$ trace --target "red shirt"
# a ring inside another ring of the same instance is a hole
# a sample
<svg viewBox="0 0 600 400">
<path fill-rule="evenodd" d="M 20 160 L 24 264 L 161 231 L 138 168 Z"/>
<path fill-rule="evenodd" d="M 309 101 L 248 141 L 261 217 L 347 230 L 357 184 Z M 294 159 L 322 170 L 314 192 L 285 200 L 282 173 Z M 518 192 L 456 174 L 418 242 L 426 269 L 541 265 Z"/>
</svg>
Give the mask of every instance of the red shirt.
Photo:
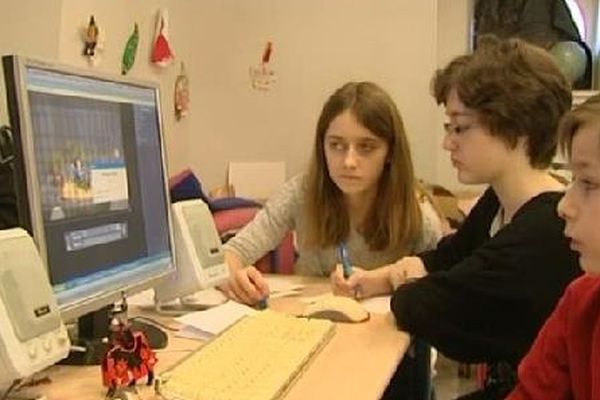
<svg viewBox="0 0 600 400">
<path fill-rule="evenodd" d="M 551 400 L 555 399 L 596 400 L 600 399 L 600 278 L 584 275 L 571 283 L 554 311 L 546 322 L 529 352 L 520 364 L 518 372 L 519 382 L 514 391 L 508 396 L 507 400 L 534 399 Z"/>
</svg>

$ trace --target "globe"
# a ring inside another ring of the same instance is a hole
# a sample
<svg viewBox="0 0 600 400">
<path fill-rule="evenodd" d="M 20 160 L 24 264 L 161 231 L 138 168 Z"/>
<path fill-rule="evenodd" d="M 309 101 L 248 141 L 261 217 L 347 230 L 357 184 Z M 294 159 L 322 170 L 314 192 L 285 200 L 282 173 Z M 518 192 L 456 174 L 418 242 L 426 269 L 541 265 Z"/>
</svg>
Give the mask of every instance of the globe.
<svg viewBox="0 0 600 400">
<path fill-rule="evenodd" d="M 553 45 L 550 52 L 557 62 L 560 69 L 571 83 L 575 82 L 583 76 L 586 70 L 587 62 L 587 56 L 585 50 L 579 43 L 572 41 L 560 41 Z"/>
</svg>

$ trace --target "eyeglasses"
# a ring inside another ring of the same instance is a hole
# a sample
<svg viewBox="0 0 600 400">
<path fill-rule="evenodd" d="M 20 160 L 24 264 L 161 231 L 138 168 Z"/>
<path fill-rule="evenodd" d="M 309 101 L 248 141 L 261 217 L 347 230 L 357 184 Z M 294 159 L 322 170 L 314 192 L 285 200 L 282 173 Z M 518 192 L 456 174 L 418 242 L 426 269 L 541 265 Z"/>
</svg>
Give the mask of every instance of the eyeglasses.
<svg viewBox="0 0 600 400">
<path fill-rule="evenodd" d="M 477 125 L 473 124 L 462 124 L 444 123 L 444 126 L 443 124 L 444 129 L 447 134 L 451 134 L 460 135 L 472 129 L 477 127 Z"/>
</svg>

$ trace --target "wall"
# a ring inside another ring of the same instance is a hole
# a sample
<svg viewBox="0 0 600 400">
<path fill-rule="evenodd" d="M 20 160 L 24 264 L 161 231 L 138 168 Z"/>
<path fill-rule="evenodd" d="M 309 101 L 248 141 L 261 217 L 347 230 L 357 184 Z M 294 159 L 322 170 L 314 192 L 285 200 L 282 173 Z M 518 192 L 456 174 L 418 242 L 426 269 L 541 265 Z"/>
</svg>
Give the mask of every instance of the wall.
<svg viewBox="0 0 600 400">
<path fill-rule="evenodd" d="M 193 168 L 207 188 L 225 183 L 227 163 L 231 161 L 282 160 L 286 162 L 288 176 L 303 171 L 310 153 L 316 121 L 323 103 L 332 91 L 348 80 L 373 80 L 388 90 L 397 103 L 404 118 L 419 177 L 438 182 L 438 174 L 453 179 L 454 173 L 444 163 L 447 157 L 440 149 L 442 117 L 429 94 L 429 83 L 432 73 L 446 55 L 464 50 L 464 32 L 453 25 L 467 17 L 461 4 L 468 0 L 439 1 L 355 0 L 301 1 L 259 0 L 244 2 L 237 0 L 205 0 L 198 2 L 183 0 L 61 0 L 45 1 L 23 0 L 15 5 L 10 0 L 0 0 L 4 12 L 12 12 L 13 17 L 0 28 L 0 50 L 5 53 L 17 50 L 21 53 L 86 68 L 91 68 L 80 54 L 82 49 L 81 32 L 92 13 L 105 32 L 106 40 L 99 71 L 119 73 L 122 50 L 136 20 L 139 24 L 141 41 L 136 63 L 129 75 L 136 78 L 161 82 L 166 145 L 171 173 L 189 166 Z M 169 9 L 171 43 L 179 60 L 184 61 L 190 77 L 191 114 L 180 122 L 175 121 L 172 110 L 173 87 L 179 66 L 159 70 L 148 62 L 154 28 L 156 11 L 161 6 Z M 278 80 L 270 92 L 255 91 L 250 88 L 248 69 L 259 62 L 264 45 L 269 39 L 275 44 L 272 61 Z"/>
<path fill-rule="evenodd" d="M 11 54 L 23 54 L 45 58 L 54 58 L 57 53 L 59 38 L 59 30 L 61 18 L 61 0 L 21 0 L 17 1 L 5 0 L 0 0 L 0 8 L 2 12 L 3 21 L 0 25 L 0 55 Z M 8 124 L 8 119 L 5 105 L 6 101 L 4 79 L 0 75 L 0 124 Z"/>
<path fill-rule="evenodd" d="M 471 18 L 473 5 L 473 0 L 453 0 L 452 2 L 444 0 L 438 0 L 437 19 L 437 65 L 442 68 L 457 55 L 466 53 L 470 47 Z M 458 183 L 456 171 L 450 162 L 450 158 L 445 151 L 441 149 L 443 134 L 443 124 L 446 120 L 443 111 L 443 107 L 438 107 L 437 111 L 435 143 L 434 145 L 438 150 L 436 161 L 435 181 L 453 189 L 467 189 L 467 187 Z"/>
<path fill-rule="evenodd" d="M 206 1 L 197 7 L 196 23 L 187 27 L 186 37 L 194 37 L 187 44 L 181 43 L 182 54 L 196 54 L 189 63 L 195 73 L 193 86 L 193 111 L 189 123 L 193 128 L 182 134 L 183 141 L 190 144 L 187 158 L 203 178 L 212 183 L 223 179 L 227 161 L 286 160 L 289 175 L 302 170 L 310 152 L 317 117 L 326 98 L 333 90 L 348 80 L 374 80 L 391 92 L 404 116 L 414 151 L 418 171 L 429 178 L 433 176 L 434 157 L 430 157 L 433 122 L 430 117 L 433 106 L 428 95 L 429 75 L 435 64 L 435 7 L 433 2 L 380 1 L 308 0 L 297 2 L 264 0 L 249 2 L 223 1 Z M 278 75 L 278 81 L 271 92 L 256 92 L 249 88 L 248 68 L 258 62 L 266 40 L 274 41 L 273 66 Z"/>
<path fill-rule="evenodd" d="M 130 73 L 133 77 L 160 81 L 163 89 L 165 132 L 170 170 L 174 172 L 190 165 L 208 188 L 225 182 L 227 162 L 234 161 L 281 160 L 286 161 L 288 176 L 302 171 L 309 157 L 317 117 L 326 98 L 333 90 L 348 80 L 374 80 L 388 90 L 397 102 L 403 115 L 413 148 L 415 163 L 420 175 L 431 180 L 435 178 L 436 161 L 434 107 L 428 93 L 430 75 L 436 64 L 436 10 L 434 2 L 399 2 L 395 0 L 367 1 L 331 0 L 327 2 L 308 0 L 302 2 L 214 0 L 191 2 L 183 0 L 157 1 L 95 1 L 63 0 L 58 59 L 64 63 L 87 66 L 80 54 L 81 48 L 80 30 L 92 13 L 106 32 L 107 38 L 102 62 L 97 69 L 117 73 L 123 46 L 135 20 L 140 26 L 141 43 L 136 64 Z M 148 63 L 156 9 L 165 5 L 169 9 L 171 42 L 179 60 L 184 61 L 190 77 L 191 114 L 177 123 L 172 115 L 172 90 L 178 66 L 160 72 Z M 269 39 L 274 43 L 272 62 L 278 80 L 270 92 L 251 90 L 248 69 L 259 62 L 264 45 Z"/>
</svg>

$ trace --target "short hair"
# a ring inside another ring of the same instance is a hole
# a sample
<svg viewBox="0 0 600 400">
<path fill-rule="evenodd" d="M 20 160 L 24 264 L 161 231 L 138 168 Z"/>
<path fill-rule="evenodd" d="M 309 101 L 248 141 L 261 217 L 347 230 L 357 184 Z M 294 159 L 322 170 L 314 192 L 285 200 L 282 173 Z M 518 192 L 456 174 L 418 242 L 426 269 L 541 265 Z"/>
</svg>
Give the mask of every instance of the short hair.
<svg viewBox="0 0 600 400">
<path fill-rule="evenodd" d="M 409 248 L 422 231 L 422 219 L 416 191 L 417 186 L 409 146 L 401 116 L 393 100 L 382 88 L 371 82 L 349 82 L 338 89 L 331 95 L 324 105 L 317 124 L 312 159 L 306 179 L 307 196 L 306 200 L 307 222 L 308 228 L 307 245 L 323 247 L 334 245 L 346 239 L 350 232 L 349 216 L 344 201 L 343 194 L 330 177 L 327 167 L 324 148 L 324 137 L 333 119 L 348 109 L 361 125 L 386 142 L 389 147 L 385 165 L 378 183 L 378 189 L 374 203 L 368 213 L 364 225 L 359 230 L 372 250 L 381 250 L 394 246 L 401 248 Z"/>
<path fill-rule="evenodd" d="M 445 103 L 450 92 L 454 89 L 465 106 L 476 111 L 482 122 L 489 129 L 491 134 L 501 138 L 513 149 L 517 144 L 519 137 L 526 137 L 527 153 L 531 167 L 543 169 L 549 166 L 556 152 L 557 142 L 557 128 L 561 117 L 571 106 L 572 97 L 570 84 L 550 54 L 544 49 L 517 38 L 499 39 L 492 35 L 485 35 L 480 38 L 477 48 L 472 54 L 460 56 L 451 61 L 446 67 L 437 71 L 432 81 L 432 92 L 438 104 Z"/>
<path fill-rule="evenodd" d="M 558 130 L 561 150 L 569 159 L 571 156 L 571 147 L 573 139 L 579 130 L 585 127 L 595 127 L 600 133 L 600 93 L 589 98 L 584 102 L 565 114 L 560 123 Z M 600 140 L 598 145 L 600 149 Z"/>
</svg>

